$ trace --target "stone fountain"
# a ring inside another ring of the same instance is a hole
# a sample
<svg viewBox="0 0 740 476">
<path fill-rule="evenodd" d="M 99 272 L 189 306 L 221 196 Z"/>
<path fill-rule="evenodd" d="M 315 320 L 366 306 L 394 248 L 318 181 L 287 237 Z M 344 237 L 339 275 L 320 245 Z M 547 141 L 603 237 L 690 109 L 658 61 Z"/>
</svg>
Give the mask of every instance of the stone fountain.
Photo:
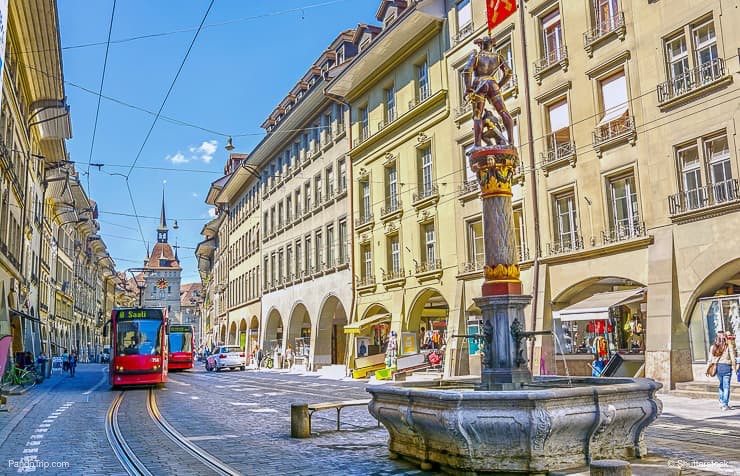
<svg viewBox="0 0 740 476">
<path fill-rule="evenodd" d="M 483 334 L 465 336 L 482 340 L 483 364 L 480 381 L 414 382 L 369 387 L 367 391 L 373 395 L 368 410 L 388 429 L 390 456 L 414 460 L 425 470 L 436 468 L 456 474 L 515 472 L 538 474 L 587 465 L 593 460 L 645 456 L 647 452 L 644 436 L 647 426 L 659 416 L 663 406 L 655 395 L 662 385 L 649 379 L 609 378 L 569 378 L 550 376 L 533 378 L 527 366 L 522 340 L 550 332 L 523 331 L 524 311 L 532 296 L 523 295 L 515 247 L 511 200 L 511 179 L 518 159 L 516 149 L 505 144 L 480 146 L 476 129 L 476 146 L 468 158 L 479 179 L 483 212 L 485 265 L 482 296 L 474 299 L 483 314 Z"/>
</svg>

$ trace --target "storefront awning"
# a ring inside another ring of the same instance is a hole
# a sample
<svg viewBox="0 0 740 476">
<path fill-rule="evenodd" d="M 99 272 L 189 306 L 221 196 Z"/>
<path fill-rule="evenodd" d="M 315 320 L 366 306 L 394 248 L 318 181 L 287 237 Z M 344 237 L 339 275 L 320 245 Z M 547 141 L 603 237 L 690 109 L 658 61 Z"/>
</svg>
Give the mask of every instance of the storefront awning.
<svg viewBox="0 0 740 476">
<path fill-rule="evenodd" d="M 379 322 L 385 320 L 390 320 L 391 315 L 387 313 L 381 314 L 376 314 L 367 318 L 358 321 L 344 326 L 344 334 L 359 334 L 362 329 Z"/>
<path fill-rule="evenodd" d="M 592 320 L 605 320 L 609 318 L 609 309 L 616 306 L 643 301 L 646 288 L 634 288 L 636 289 L 599 293 L 595 294 L 584 300 L 558 311 L 553 312 L 553 318 L 557 318 L 563 321 Z"/>
</svg>

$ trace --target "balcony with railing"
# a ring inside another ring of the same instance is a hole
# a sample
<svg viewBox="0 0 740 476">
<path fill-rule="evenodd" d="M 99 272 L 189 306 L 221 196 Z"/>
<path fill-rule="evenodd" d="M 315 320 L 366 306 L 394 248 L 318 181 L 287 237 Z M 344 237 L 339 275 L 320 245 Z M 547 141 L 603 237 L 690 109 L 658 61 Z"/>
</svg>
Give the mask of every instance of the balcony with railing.
<svg viewBox="0 0 740 476">
<path fill-rule="evenodd" d="M 717 87 L 732 80 L 732 75 L 727 74 L 725 64 L 723 58 L 716 58 L 682 74 L 678 75 L 667 81 L 658 85 L 657 90 L 658 102 L 659 106 L 664 107 L 669 105 L 675 100 L 682 98 L 690 98 L 713 87 Z"/>
<path fill-rule="evenodd" d="M 626 33 L 625 18 L 623 12 L 619 12 L 614 15 L 601 20 L 590 30 L 583 34 L 584 40 L 584 47 L 589 57 L 592 57 L 594 48 L 607 39 L 615 36 L 624 41 Z"/>
<path fill-rule="evenodd" d="M 326 130 L 323 135 L 321 141 L 321 147 L 323 151 L 326 151 L 329 147 L 333 145 L 333 140 L 332 135 L 330 130 Z"/>
<path fill-rule="evenodd" d="M 724 205 L 737 204 L 740 200 L 740 189 L 738 179 L 730 179 L 712 185 L 700 187 L 686 191 L 680 192 L 668 197 L 669 205 L 669 212 L 672 217 Z"/>
<path fill-rule="evenodd" d="M 367 123 L 360 123 L 359 131 L 358 132 L 358 136 L 353 141 L 353 148 L 358 146 L 370 138 L 370 132 L 369 127 Z"/>
<path fill-rule="evenodd" d="M 439 200 L 439 193 L 438 186 L 435 184 L 429 183 L 431 184 L 426 184 L 419 187 L 418 191 L 413 193 L 412 196 L 413 206 L 418 209 L 429 205 L 435 203 Z"/>
<path fill-rule="evenodd" d="M 462 199 L 463 198 L 470 198 L 481 189 L 477 179 L 468 179 L 458 186 L 458 197 Z"/>
<path fill-rule="evenodd" d="M 346 127 L 344 123 L 336 123 L 334 127 L 333 137 L 335 141 L 337 141 L 346 135 Z"/>
<path fill-rule="evenodd" d="M 612 225 L 609 230 L 601 232 L 602 245 L 606 245 L 629 240 L 646 236 L 646 228 L 644 222 L 637 221 L 623 221 Z"/>
<path fill-rule="evenodd" d="M 416 93 L 415 98 L 410 100 L 408 104 L 408 108 L 410 111 L 428 99 L 432 96 L 430 87 L 428 86 L 418 88 Z"/>
<path fill-rule="evenodd" d="M 387 111 L 386 118 L 378 123 L 378 131 L 380 131 L 392 123 L 396 120 L 398 116 L 395 110 L 389 110 L 391 111 Z"/>
<path fill-rule="evenodd" d="M 401 268 L 396 270 L 391 270 L 387 272 L 383 272 L 382 277 L 383 284 L 386 289 L 390 289 L 403 286 L 405 282 L 407 274 L 405 269 Z"/>
<path fill-rule="evenodd" d="M 394 218 L 402 213 L 402 202 L 397 199 L 388 199 L 385 206 L 381 208 L 380 213 L 380 217 L 382 221 L 390 220 L 390 219 Z"/>
<path fill-rule="evenodd" d="M 569 162 L 571 166 L 575 166 L 576 158 L 576 148 L 575 144 L 571 139 L 572 136 L 568 127 L 567 127 L 551 133 L 547 137 L 546 141 L 548 149 L 540 154 L 541 161 L 543 165 L 543 174 L 548 175 L 549 171 Z"/>
<path fill-rule="evenodd" d="M 372 227 L 374 223 L 374 217 L 372 213 L 368 213 L 359 217 L 355 219 L 355 230 L 359 233 L 363 231 Z"/>
<path fill-rule="evenodd" d="M 582 236 L 578 235 L 573 237 L 546 244 L 547 256 L 553 256 L 560 255 L 577 251 L 584 249 L 584 244 Z"/>
<path fill-rule="evenodd" d="M 376 280 L 374 275 L 364 275 L 360 276 L 357 282 L 357 288 L 358 292 L 362 292 L 362 291 L 366 292 L 370 291 L 376 287 Z"/>
<path fill-rule="evenodd" d="M 440 259 L 436 259 L 429 261 L 423 261 L 415 265 L 415 272 L 416 278 L 420 281 L 424 281 L 430 279 L 434 279 L 439 278 L 442 274 L 443 269 L 442 267 L 442 263 Z"/>
<path fill-rule="evenodd" d="M 545 55 L 534 62 L 534 76 L 539 85 L 541 84 L 543 76 L 549 71 L 557 66 L 559 66 L 563 71 L 567 71 L 569 62 L 568 57 L 567 47 L 563 46 L 562 47 L 554 49 L 545 53 Z"/>
<path fill-rule="evenodd" d="M 530 252 L 528 248 L 526 247 L 517 247 L 517 255 L 519 259 L 519 262 L 524 262 L 529 261 L 531 260 L 530 256 Z"/>
<path fill-rule="evenodd" d="M 456 45 L 463 41 L 470 36 L 471 36 L 474 30 L 474 26 L 472 20 L 464 25 L 460 26 L 458 30 L 453 39 L 455 45 Z"/>
<path fill-rule="evenodd" d="M 459 274 L 465 274 L 480 273 L 483 271 L 485 264 L 483 260 L 479 260 L 469 261 L 461 264 L 459 271 Z"/>
<path fill-rule="evenodd" d="M 455 109 L 455 119 L 458 120 L 463 118 L 466 114 L 471 113 L 472 113 L 472 103 L 468 101 L 465 101 L 465 102 L 456 108 Z"/>
<path fill-rule="evenodd" d="M 612 120 L 609 120 L 598 126 L 593 132 L 593 147 L 596 152 L 598 157 L 601 157 L 604 149 L 617 144 L 628 142 L 634 146 L 637 136 L 634 119 L 626 110 L 623 115 Z"/>
</svg>

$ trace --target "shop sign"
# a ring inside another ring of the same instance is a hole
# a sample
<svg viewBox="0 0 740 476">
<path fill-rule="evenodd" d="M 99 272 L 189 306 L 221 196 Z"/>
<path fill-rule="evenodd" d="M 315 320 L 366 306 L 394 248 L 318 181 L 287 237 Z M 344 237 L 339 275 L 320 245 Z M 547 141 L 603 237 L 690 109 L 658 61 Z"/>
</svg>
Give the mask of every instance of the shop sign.
<svg viewBox="0 0 740 476">
<path fill-rule="evenodd" d="M 401 332 L 401 343 L 402 341 L 401 350 L 401 354 L 404 355 L 414 354 L 418 352 L 417 339 L 416 333 L 412 332 Z"/>
</svg>

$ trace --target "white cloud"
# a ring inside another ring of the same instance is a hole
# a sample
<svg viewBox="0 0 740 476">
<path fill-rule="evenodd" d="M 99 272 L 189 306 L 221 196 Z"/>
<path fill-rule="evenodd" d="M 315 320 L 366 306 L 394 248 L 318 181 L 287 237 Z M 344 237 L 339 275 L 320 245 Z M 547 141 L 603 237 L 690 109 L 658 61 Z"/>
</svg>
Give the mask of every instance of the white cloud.
<svg viewBox="0 0 740 476">
<path fill-rule="evenodd" d="M 189 161 L 181 152 L 177 152 L 177 153 L 173 155 L 169 155 L 165 157 L 165 160 L 169 161 L 173 164 L 179 164 L 188 163 Z"/>
<path fill-rule="evenodd" d="M 205 163 L 209 163 L 213 158 L 213 156 L 217 149 L 218 142 L 215 140 L 211 140 L 202 142 L 199 146 L 195 147 L 190 147 L 188 150 L 196 156 L 194 158 L 202 160 Z"/>
<path fill-rule="evenodd" d="M 208 213 L 209 217 L 213 218 L 216 217 L 216 208 L 210 208 L 208 211 Z"/>
</svg>

